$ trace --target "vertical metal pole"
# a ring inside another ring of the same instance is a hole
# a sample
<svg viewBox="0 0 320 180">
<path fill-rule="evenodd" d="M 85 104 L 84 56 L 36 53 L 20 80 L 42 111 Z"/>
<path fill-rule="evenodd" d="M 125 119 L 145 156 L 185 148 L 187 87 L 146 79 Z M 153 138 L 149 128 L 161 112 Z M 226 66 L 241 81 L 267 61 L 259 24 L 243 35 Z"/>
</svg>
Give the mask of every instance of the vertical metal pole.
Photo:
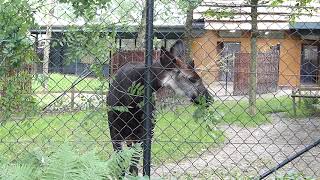
<svg viewBox="0 0 320 180">
<path fill-rule="evenodd" d="M 226 83 L 225 94 L 228 95 L 228 89 L 227 91 L 228 85 L 228 73 L 229 75 L 228 70 L 229 70 L 228 67 L 229 69 L 228 65 L 229 61 L 228 63 L 228 58 L 226 58 L 226 65 L 227 71 L 225 73 L 226 77 L 225 81 L 226 79 Z"/>
<path fill-rule="evenodd" d="M 151 154 L 151 128 L 152 108 L 152 104 L 151 97 L 152 99 L 151 74 L 152 57 L 153 53 L 153 12 L 154 4 L 153 0 L 147 0 L 146 3 L 146 21 L 145 50 L 146 48 L 145 55 L 145 64 L 146 68 L 145 71 L 145 78 L 144 101 L 144 113 L 145 111 L 144 127 L 145 131 L 143 141 L 143 175 L 150 176 Z"/>
</svg>

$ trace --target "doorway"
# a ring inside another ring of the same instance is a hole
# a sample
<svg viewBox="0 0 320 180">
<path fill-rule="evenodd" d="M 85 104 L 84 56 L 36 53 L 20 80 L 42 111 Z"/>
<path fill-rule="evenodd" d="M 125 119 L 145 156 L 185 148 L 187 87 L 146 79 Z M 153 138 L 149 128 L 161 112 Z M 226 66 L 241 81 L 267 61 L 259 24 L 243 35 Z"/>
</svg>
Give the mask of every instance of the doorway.
<svg viewBox="0 0 320 180">
<path fill-rule="evenodd" d="M 241 49 L 241 44 L 238 42 L 218 42 L 219 46 L 218 45 L 218 49 L 220 56 L 220 63 L 219 61 L 220 67 L 220 81 L 233 82 L 234 74 L 234 62 L 237 53 L 240 53 Z"/>
<path fill-rule="evenodd" d="M 302 48 L 301 68 L 300 79 L 302 84 L 308 85 L 309 84 L 314 84 L 318 82 L 319 68 L 319 46 L 315 45 L 303 45 Z"/>
</svg>

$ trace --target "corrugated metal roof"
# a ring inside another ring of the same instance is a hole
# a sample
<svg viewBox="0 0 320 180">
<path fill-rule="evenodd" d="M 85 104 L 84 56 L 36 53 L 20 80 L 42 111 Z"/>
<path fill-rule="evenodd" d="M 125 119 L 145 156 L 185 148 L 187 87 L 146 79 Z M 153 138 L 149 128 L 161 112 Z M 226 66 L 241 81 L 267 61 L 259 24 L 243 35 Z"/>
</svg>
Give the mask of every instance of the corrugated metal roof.
<svg viewBox="0 0 320 180">
<path fill-rule="evenodd" d="M 295 24 L 291 26 L 291 28 L 298 29 L 320 29 L 320 22 L 299 22 L 295 23 Z"/>
</svg>

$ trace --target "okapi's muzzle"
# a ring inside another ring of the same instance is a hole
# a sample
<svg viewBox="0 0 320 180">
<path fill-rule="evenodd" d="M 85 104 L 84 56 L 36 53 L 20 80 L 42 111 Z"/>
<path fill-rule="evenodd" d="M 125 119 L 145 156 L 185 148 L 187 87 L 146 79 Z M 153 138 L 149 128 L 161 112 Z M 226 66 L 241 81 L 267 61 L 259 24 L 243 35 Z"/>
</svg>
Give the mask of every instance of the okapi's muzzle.
<svg viewBox="0 0 320 180">
<path fill-rule="evenodd" d="M 194 104 L 203 106 L 208 107 L 213 103 L 214 99 L 211 95 L 207 89 L 201 93 L 197 96 L 192 96 L 191 98 L 191 102 L 195 103 Z"/>
</svg>

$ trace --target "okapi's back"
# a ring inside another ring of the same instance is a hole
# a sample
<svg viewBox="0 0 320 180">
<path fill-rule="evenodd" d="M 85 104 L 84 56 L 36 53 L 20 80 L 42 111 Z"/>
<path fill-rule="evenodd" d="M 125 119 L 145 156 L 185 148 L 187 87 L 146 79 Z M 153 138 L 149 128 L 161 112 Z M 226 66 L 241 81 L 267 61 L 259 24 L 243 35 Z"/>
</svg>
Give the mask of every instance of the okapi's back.
<svg viewBox="0 0 320 180">
<path fill-rule="evenodd" d="M 142 86 L 144 82 L 143 78 L 144 70 L 145 69 L 144 64 L 138 63 L 127 63 L 118 70 L 115 75 L 111 83 L 107 99 L 107 104 L 110 106 L 124 106 L 124 105 L 128 106 L 132 104 L 132 101 L 136 102 L 137 101 L 141 101 L 138 99 L 143 99 L 137 93 L 134 97 L 128 90 L 134 84 L 139 84 L 139 82 Z"/>
</svg>

